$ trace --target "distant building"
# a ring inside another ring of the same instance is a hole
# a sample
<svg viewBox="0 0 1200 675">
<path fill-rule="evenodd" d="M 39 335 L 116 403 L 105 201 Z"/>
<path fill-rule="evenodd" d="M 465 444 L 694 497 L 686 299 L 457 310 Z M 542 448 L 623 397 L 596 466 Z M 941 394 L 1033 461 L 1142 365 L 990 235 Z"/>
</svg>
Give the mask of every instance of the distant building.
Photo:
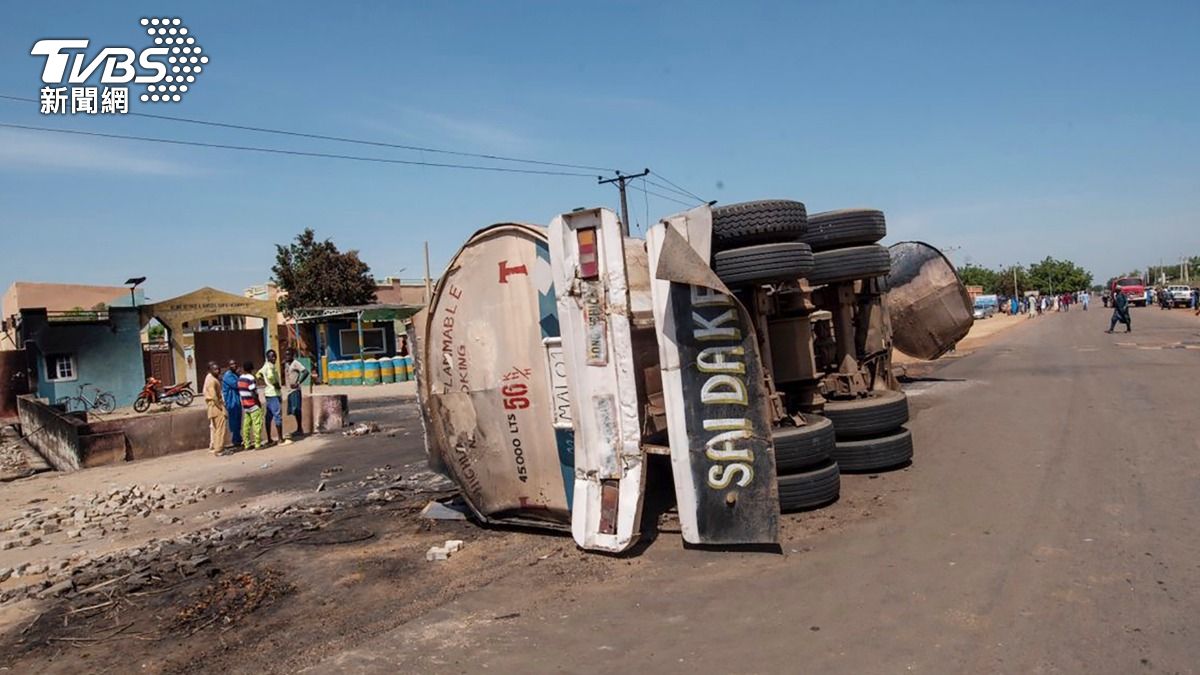
<svg viewBox="0 0 1200 675">
<path fill-rule="evenodd" d="M 111 307 L 128 307 L 132 304 L 145 304 L 143 289 L 136 289 L 132 297 L 129 288 L 124 286 L 102 286 L 74 284 L 46 283 L 18 281 L 12 284 L 4 294 L 1 307 L 4 332 L 0 333 L 0 350 L 10 350 L 22 348 L 15 340 L 11 329 L 21 311 L 27 309 L 44 309 L 51 313 L 73 311 L 80 312 Z"/>
<path fill-rule="evenodd" d="M 25 348 L 28 353 L 26 361 L 35 376 L 36 387 L 32 387 L 38 395 L 52 402 L 77 393 L 81 385 L 91 385 L 86 390 L 90 396 L 94 395 L 93 387 L 112 393 L 118 406 L 131 406 L 141 389 L 144 381 L 139 311 L 135 308 L 111 306 L 102 310 L 76 311 L 49 311 L 43 308 L 23 309 L 12 319 L 12 336 L 15 342 Z"/>
<path fill-rule="evenodd" d="M 350 331 L 354 326 L 353 321 L 332 327 L 334 333 L 318 345 L 313 325 L 306 331 L 300 329 L 295 322 L 288 321 L 281 311 L 277 316 L 281 344 L 296 348 L 301 354 L 312 355 L 327 352 L 326 347 L 332 347 L 332 358 L 341 358 L 352 354 L 354 350 L 342 351 L 340 336 L 343 331 Z M 382 280 L 376 279 L 376 305 L 404 306 L 425 305 L 425 280 L 402 279 L 395 277 L 386 277 Z M 244 297 L 260 300 L 266 300 L 276 304 L 288 294 L 271 281 L 245 288 Z M 391 326 L 390 330 L 378 333 L 372 331 L 364 334 L 364 340 L 379 340 L 394 346 L 389 351 L 394 353 L 398 335 L 403 334 L 403 326 Z M 247 316 L 246 328 L 258 327 L 262 324 L 250 325 L 254 320 Z M 436 279 L 430 282 L 431 286 L 436 283 Z"/>
</svg>

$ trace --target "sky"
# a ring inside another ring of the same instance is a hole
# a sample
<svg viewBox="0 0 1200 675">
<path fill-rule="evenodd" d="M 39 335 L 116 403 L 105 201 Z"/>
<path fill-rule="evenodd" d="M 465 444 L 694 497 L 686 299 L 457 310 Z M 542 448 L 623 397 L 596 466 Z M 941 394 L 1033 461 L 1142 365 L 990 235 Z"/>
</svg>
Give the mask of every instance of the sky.
<svg viewBox="0 0 1200 675">
<path fill-rule="evenodd" d="M 0 94 L 37 98 L 44 58 L 29 55 L 34 41 L 47 38 L 88 38 L 92 55 L 104 46 L 149 47 L 141 17 L 181 17 L 211 60 L 179 104 L 131 103 L 131 111 L 638 172 L 646 167 L 687 190 L 722 203 L 771 198 L 798 199 L 812 212 L 860 205 L 886 212 L 890 242 L 919 239 L 949 251 L 954 261 L 992 267 L 1056 257 L 1079 262 L 1099 279 L 1200 252 L 1200 3 L 1058 2 L 704 2 L 340 3 L 2 2 Z M 376 276 L 422 277 L 422 243 L 428 240 L 435 277 L 472 231 L 500 221 L 547 223 L 558 213 L 589 206 L 617 207 L 617 189 L 586 176 L 527 175 L 261 154 L 0 128 L 0 286 L 16 280 L 110 284 L 145 275 L 148 297 L 162 300 L 206 285 L 236 292 L 269 279 L 275 248 L 306 227 L 361 255 Z M 0 123 L 386 158 L 537 168 L 434 154 L 236 131 L 133 116 L 43 116 L 36 103 L 0 101 Z M 630 209 L 634 231 L 685 206 L 631 190 Z"/>
</svg>

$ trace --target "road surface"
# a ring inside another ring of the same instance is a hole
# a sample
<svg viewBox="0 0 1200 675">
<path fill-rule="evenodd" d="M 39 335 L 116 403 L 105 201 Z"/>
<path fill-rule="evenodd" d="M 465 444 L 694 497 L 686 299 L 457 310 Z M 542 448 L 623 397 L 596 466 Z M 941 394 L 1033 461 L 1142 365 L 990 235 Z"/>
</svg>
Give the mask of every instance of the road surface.
<svg viewBox="0 0 1200 675">
<path fill-rule="evenodd" d="M 1049 315 L 1006 330 L 994 342 L 910 385 L 916 458 L 912 468 L 880 476 L 844 476 L 842 502 L 827 510 L 786 517 L 783 554 L 684 550 L 673 533 L 664 533 L 636 557 L 615 561 L 610 572 L 563 586 L 527 582 L 523 573 L 511 574 L 428 614 L 322 662 L 312 672 L 609 672 L 916 672 L 1095 673 L 1194 672 L 1200 664 L 1200 457 L 1193 395 L 1200 364 L 1200 321 L 1189 312 L 1133 309 L 1134 333 L 1105 335 L 1109 312 L 1096 308 Z"/>
</svg>

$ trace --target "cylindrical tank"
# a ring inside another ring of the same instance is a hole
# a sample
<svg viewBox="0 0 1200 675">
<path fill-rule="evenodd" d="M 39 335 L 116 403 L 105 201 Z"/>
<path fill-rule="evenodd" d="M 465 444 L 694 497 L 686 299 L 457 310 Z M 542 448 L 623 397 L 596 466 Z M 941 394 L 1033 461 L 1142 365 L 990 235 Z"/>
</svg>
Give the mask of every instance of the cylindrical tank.
<svg viewBox="0 0 1200 675">
<path fill-rule="evenodd" d="M 351 385 L 361 385 L 363 381 L 363 362 L 357 359 L 346 360 L 346 374 L 344 384 Z"/>
<path fill-rule="evenodd" d="M 952 349 L 969 331 L 973 323 L 973 303 L 950 260 L 937 249 L 921 242 L 901 242 L 890 246 L 891 270 L 887 280 L 889 290 L 885 301 L 890 318 L 893 346 L 913 358 L 933 360 Z"/>
<path fill-rule="evenodd" d="M 402 357 L 404 373 L 405 373 L 405 381 L 415 379 L 414 360 L 412 356 L 406 356 Z"/>
<path fill-rule="evenodd" d="M 362 384 L 367 385 L 376 385 L 381 383 L 381 369 L 379 360 L 374 358 L 362 360 L 363 367 Z"/>
<path fill-rule="evenodd" d="M 380 378 L 382 383 L 391 383 L 396 381 L 395 376 L 395 370 L 393 358 L 385 356 L 379 358 Z"/>
<path fill-rule="evenodd" d="M 391 358 L 395 375 L 395 382 L 402 382 L 406 381 L 410 378 L 405 366 L 405 357 L 399 356 L 395 356 Z"/>
<path fill-rule="evenodd" d="M 335 386 L 344 384 L 344 378 L 345 374 L 344 370 L 343 361 L 334 360 L 328 362 L 327 366 L 328 370 L 328 384 Z"/>
</svg>

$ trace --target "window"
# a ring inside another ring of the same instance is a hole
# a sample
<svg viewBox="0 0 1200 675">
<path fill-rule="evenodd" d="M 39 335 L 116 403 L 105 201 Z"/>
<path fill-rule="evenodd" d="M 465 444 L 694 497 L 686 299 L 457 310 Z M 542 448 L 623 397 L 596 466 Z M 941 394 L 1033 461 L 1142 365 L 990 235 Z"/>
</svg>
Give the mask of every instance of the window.
<svg viewBox="0 0 1200 675">
<path fill-rule="evenodd" d="M 363 329 L 363 340 L 366 354 L 375 354 L 386 353 L 385 342 L 385 330 L 380 328 Z M 339 330 L 341 345 L 341 356 L 359 355 L 358 331 L 354 329 Z"/>
<path fill-rule="evenodd" d="M 69 354 L 52 354 L 46 356 L 46 372 L 48 381 L 70 381 L 77 379 L 77 370 L 74 356 Z"/>
</svg>

